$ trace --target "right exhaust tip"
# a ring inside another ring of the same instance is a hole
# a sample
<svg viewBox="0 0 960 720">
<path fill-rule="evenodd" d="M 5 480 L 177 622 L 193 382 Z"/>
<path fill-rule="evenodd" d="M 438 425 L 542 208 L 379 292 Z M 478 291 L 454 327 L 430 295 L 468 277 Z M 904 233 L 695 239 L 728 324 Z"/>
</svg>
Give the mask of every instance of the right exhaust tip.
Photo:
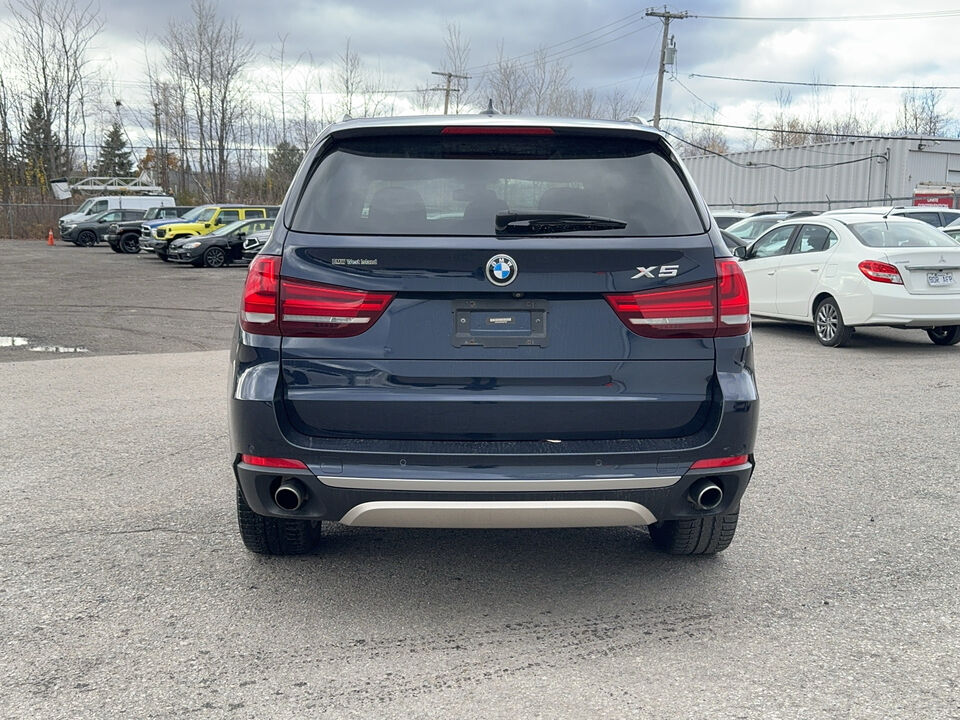
<svg viewBox="0 0 960 720">
<path fill-rule="evenodd" d="M 302 505 L 306 498 L 305 493 L 296 481 L 287 480 L 281 483 L 279 487 L 275 490 L 273 498 L 277 506 L 286 511 L 297 511 Z"/>
<path fill-rule="evenodd" d="M 723 490 L 718 484 L 711 480 L 707 479 L 702 479 L 691 485 L 688 495 L 689 500 L 695 509 L 708 511 L 717 508 L 721 503 L 723 499 Z"/>
</svg>

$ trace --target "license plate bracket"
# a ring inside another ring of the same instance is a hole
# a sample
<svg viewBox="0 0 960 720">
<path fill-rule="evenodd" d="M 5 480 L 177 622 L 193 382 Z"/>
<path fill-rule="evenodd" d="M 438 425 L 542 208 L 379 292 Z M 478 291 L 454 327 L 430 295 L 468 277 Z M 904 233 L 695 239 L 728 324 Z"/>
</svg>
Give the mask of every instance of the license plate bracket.
<svg viewBox="0 0 960 720">
<path fill-rule="evenodd" d="M 543 347 L 548 346 L 547 326 L 548 304 L 546 300 L 506 299 L 473 299 L 452 302 L 454 329 L 451 341 L 455 347 L 472 346 L 499 348 L 510 348 L 526 346 Z"/>
</svg>

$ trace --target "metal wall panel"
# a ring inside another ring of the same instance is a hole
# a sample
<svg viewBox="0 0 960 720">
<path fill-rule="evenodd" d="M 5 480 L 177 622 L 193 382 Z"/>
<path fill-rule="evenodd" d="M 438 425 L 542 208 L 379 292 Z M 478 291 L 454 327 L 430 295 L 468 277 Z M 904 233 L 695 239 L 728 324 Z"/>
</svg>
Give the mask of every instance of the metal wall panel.
<svg viewBox="0 0 960 720">
<path fill-rule="evenodd" d="M 816 210 L 863 205 L 910 204 L 915 187 L 922 182 L 947 184 L 960 174 L 960 140 L 906 137 L 893 139 L 868 139 L 733 153 L 722 156 L 704 156 L 684 158 L 685 163 L 708 204 L 715 208 L 734 206 L 739 209 L 811 209 Z"/>
</svg>

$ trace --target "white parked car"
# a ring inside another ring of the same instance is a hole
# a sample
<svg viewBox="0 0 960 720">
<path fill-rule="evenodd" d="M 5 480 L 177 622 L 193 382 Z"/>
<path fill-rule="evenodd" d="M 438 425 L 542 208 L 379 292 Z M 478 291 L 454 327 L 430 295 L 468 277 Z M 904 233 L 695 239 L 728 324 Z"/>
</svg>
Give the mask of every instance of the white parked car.
<svg viewBox="0 0 960 720">
<path fill-rule="evenodd" d="M 748 283 L 752 315 L 813 324 L 818 341 L 827 346 L 838 347 L 848 341 L 855 327 L 867 325 L 925 329 L 933 343 L 950 346 L 960 341 L 960 242 L 921 221 L 870 214 L 845 214 L 832 216 L 823 215 L 784 221 L 761 236 L 747 248 L 735 250 Z"/>
<path fill-rule="evenodd" d="M 924 205 L 926 206 L 881 206 L 849 208 L 827 211 L 821 214 L 828 216 L 856 214 L 877 214 L 885 216 L 898 216 L 922 221 L 934 227 L 943 227 L 960 220 L 960 211 L 938 206 Z"/>
</svg>

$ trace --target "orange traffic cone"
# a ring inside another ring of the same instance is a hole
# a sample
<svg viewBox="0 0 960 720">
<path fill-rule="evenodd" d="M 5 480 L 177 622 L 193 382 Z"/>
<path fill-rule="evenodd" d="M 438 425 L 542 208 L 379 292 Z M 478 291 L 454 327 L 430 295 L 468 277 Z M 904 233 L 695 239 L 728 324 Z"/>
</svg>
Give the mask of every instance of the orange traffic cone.
<svg viewBox="0 0 960 720">
<path fill-rule="evenodd" d="M 55 245 L 54 237 L 52 229 L 48 229 L 47 245 L 51 246 Z"/>
</svg>

